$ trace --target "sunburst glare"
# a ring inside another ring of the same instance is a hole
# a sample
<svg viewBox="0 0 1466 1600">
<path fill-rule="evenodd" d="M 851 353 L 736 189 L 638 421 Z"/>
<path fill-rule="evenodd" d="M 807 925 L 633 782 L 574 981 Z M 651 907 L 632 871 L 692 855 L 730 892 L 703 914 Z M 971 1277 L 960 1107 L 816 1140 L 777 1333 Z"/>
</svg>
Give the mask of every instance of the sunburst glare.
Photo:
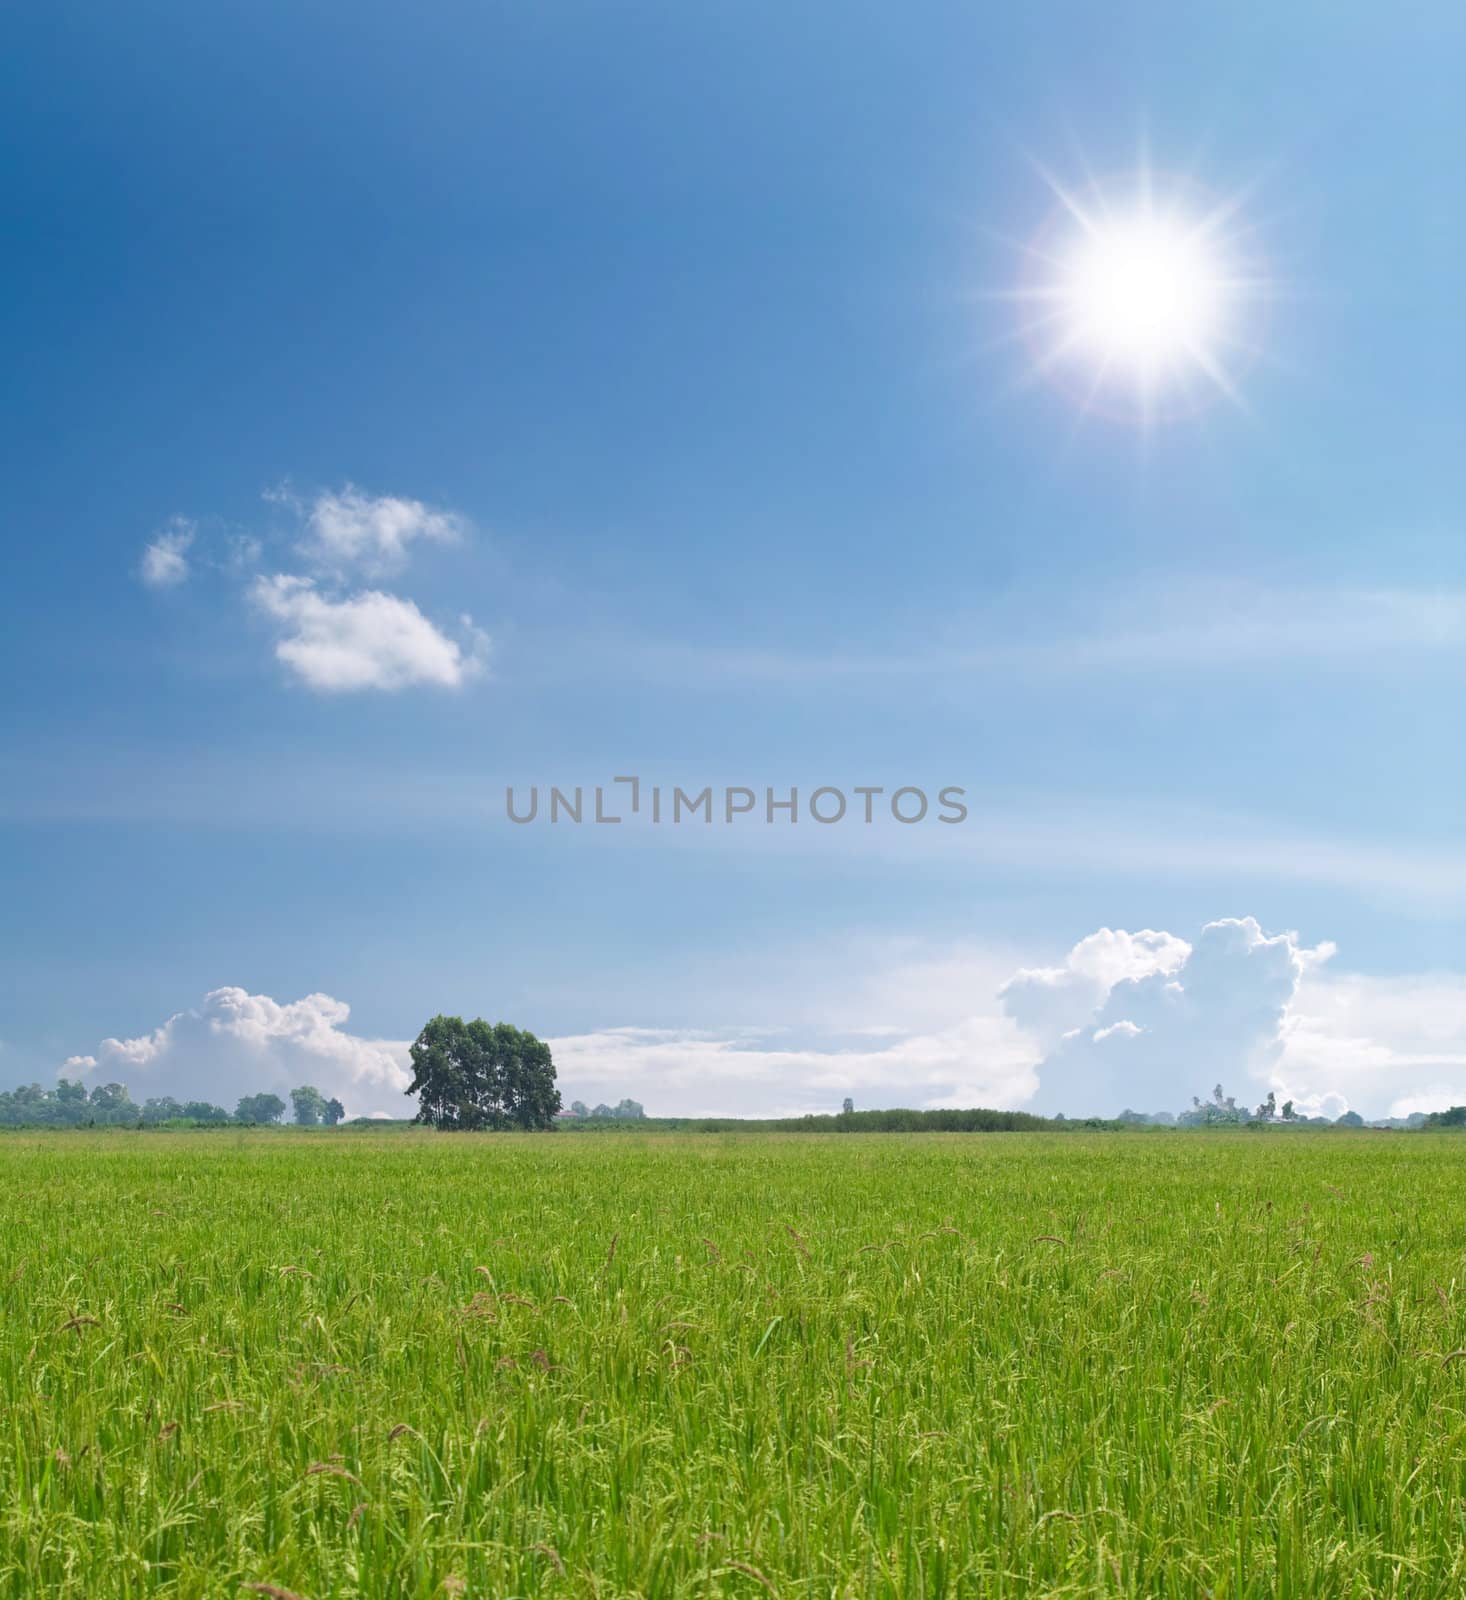
<svg viewBox="0 0 1466 1600">
<path fill-rule="evenodd" d="M 1238 200 L 1203 201 L 1191 185 L 1161 186 L 1144 165 L 1122 182 L 1090 183 L 1078 194 L 1045 174 L 1056 203 L 1047 224 L 1025 254 L 1024 282 L 1013 295 L 1025 308 L 1022 330 L 1034 352 L 1034 372 L 1055 381 L 1088 409 L 1147 423 L 1193 411 L 1220 394 L 1241 405 L 1235 374 L 1254 349 L 1255 322 L 1266 296 L 1267 282 L 1251 254 Z"/>
</svg>

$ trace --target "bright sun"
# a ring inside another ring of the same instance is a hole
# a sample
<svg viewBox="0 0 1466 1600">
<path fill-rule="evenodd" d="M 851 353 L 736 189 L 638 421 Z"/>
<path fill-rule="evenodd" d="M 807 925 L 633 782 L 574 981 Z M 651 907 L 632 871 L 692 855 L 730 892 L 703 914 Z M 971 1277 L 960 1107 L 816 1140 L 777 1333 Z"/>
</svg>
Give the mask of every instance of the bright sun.
<svg viewBox="0 0 1466 1600">
<path fill-rule="evenodd" d="M 1226 278 L 1199 236 L 1168 220 L 1143 215 L 1105 223 L 1080 240 L 1059 285 L 1071 336 L 1099 358 L 1150 370 L 1193 357 L 1214 339 L 1224 306 Z"/>
<path fill-rule="evenodd" d="M 1135 417 L 1147 423 L 1161 415 L 1195 410 L 1208 393 L 1238 398 L 1231 367 L 1244 352 L 1244 325 L 1259 300 L 1264 281 L 1245 260 L 1237 204 L 1188 205 L 1180 192 L 1163 195 L 1145 167 L 1121 185 L 1093 185 L 1079 197 L 1047 179 L 1060 205 L 1040 240 L 1027 249 L 1027 281 L 1016 297 L 1030 308 L 1023 330 L 1036 349 L 1035 371 L 1056 379 L 1087 408 Z"/>
</svg>

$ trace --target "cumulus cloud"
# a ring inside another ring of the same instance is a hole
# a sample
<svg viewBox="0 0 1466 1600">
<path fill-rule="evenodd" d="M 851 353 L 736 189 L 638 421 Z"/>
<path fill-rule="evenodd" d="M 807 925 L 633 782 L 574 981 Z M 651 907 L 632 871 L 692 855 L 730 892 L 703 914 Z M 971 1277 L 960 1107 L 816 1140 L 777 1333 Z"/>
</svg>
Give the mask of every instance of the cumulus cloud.
<svg viewBox="0 0 1466 1600">
<path fill-rule="evenodd" d="M 1282 1056 L 1284 1023 L 1309 958 L 1292 932 L 1267 936 L 1253 917 L 1220 919 L 1204 926 L 1193 946 L 1167 935 L 1148 934 L 1106 951 L 1110 971 L 1132 969 L 1105 986 L 1100 1003 L 1075 1023 L 1071 1012 L 1059 1019 L 1069 1023 L 1038 1066 L 1041 1090 L 1035 1108 L 1075 1115 L 1112 1115 L 1126 1106 L 1145 1112 L 1179 1109 L 1220 1081 L 1244 1092 L 1267 1078 Z M 1004 1002 L 1018 1019 L 1031 1012 L 1036 991 L 1029 974 L 1004 992 Z M 1073 984 L 1060 991 L 1074 996 L 1074 1011 L 1094 994 Z M 1055 1020 L 1057 1007 L 1041 1018 Z"/>
<path fill-rule="evenodd" d="M 429 620 L 411 600 L 371 589 L 340 599 L 321 592 L 311 579 L 285 574 L 258 577 L 249 590 L 252 602 L 277 628 L 276 657 L 310 688 L 328 693 L 368 690 L 395 690 L 418 684 L 455 689 L 482 671 L 490 642 L 466 614 L 460 619 L 465 643 L 450 637 Z"/>
<path fill-rule="evenodd" d="M 1268 933 L 1251 916 L 1211 921 L 1190 941 L 1164 931 L 1100 928 L 1051 965 L 1014 966 L 1012 954 L 880 946 L 843 954 L 824 980 L 803 969 L 797 991 L 743 972 L 718 1005 L 757 991 L 764 1025 L 705 1028 L 609 1027 L 550 1039 L 564 1099 L 614 1102 L 630 1094 L 653 1114 L 764 1116 L 835 1110 L 848 1093 L 862 1106 L 977 1106 L 1113 1116 L 1123 1109 L 1178 1112 L 1219 1081 L 1240 1101 L 1257 1102 L 1270 1090 L 1308 1114 L 1400 1115 L 1466 1103 L 1466 975 L 1448 972 L 1382 977 L 1337 970 L 1331 944 L 1304 945 L 1294 932 Z M 226 987 L 138 1039 L 106 1039 L 91 1056 L 73 1057 L 62 1070 L 95 1081 L 123 1080 L 138 1099 L 161 1092 L 233 1105 L 240 1094 L 312 1082 L 358 1113 L 406 1114 L 407 1045 L 353 1035 L 346 1004 L 321 993 L 288 1003 Z M 768 1027 L 787 1020 L 798 1032 Z"/>
<path fill-rule="evenodd" d="M 1382 977 L 1337 970 L 1333 942 L 1304 945 L 1294 933 L 1267 934 L 1252 917 L 1221 919 L 1204 926 L 1193 945 L 1171 934 L 1103 929 L 1080 942 L 1057 966 L 1022 970 L 998 991 L 1002 1005 L 1041 1051 L 1034 1067 L 1041 1086 L 1030 1109 L 1111 1116 L 1126 1106 L 1143 1112 L 1180 1111 L 1219 1082 L 1240 1101 L 1262 1099 L 1270 1089 L 1306 1114 L 1336 1117 L 1352 1107 L 1368 1117 L 1406 1115 L 1466 1102 L 1466 976 L 1446 971 Z"/>
<path fill-rule="evenodd" d="M 1368 1113 L 1400 1116 L 1466 1103 L 1466 976 L 1447 972 L 1378 976 L 1334 971 L 1321 965 L 1307 969 L 1282 1031 L 1283 1049 L 1271 1079 L 1279 1094 L 1304 1104 L 1328 1094 L 1338 1094 Z"/>
<path fill-rule="evenodd" d="M 458 542 L 467 530 L 466 520 L 456 513 L 433 508 L 418 500 L 388 495 L 374 497 L 349 483 L 338 491 L 323 491 L 308 503 L 299 501 L 287 491 L 276 491 L 270 498 L 291 506 L 301 517 L 305 528 L 300 550 L 312 564 L 336 572 L 359 571 L 373 577 L 398 572 L 406 565 L 411 546 L 421 541 L 444 544 Z"/>
<path fill-rule="evenodd" d="M 790 1049 L 762 1035 L 617 1029 L 555 1041 L 555 1056 L 569 1096 L 613 1101 L 629 1093 L 671 1113 L 773 1114 L 832 1109 L 847 1092 L 864 1105 L 960 1105 L 1113 1116 L 1127 1105 L 1146 1111 L 1179 1111 L 1219 1081 L 1245 1097 L 1275 1074 L 1283 1057 L 1292 1000 L 1305 973 L 1328 956 L 1328 947 L 1308 950 L 1290 933 L 1269 935 L 1250 917 L 1208 923 L 1192 943 L 1166 931 L 1103 928 L 1079 941 L 1060 962 L 983 980 L 980 967 L 935 959 L 926 974 L 935 985 L 949 980 L 962 991 L 938 1000 L 918 963 L 904 963 L 899 984 L 872 972 L 865 984 L 881 1001 L 884 1021 L 845 999 L 865 1038 Z M 1337 1093 L 1336 1084 L 1300 1084 L 1298 1095 Z"/>
<path fill-rule="evenodd" d="M 1242 1103 L 1257 1104 L 1271 1089 L 1307 1114 L 1335 1117 L 1352 1108 L 1371 1118 L 1466 1103 L 1466 976 L 1448 973 L 1381 978 L 1336 970 L 1336 948 L 1242 918 L 1218 918 L 1188 939 L 1166 930 L 1100 928 L 1052 964 L 1015 966 L 996 952 L 877 945 L 845 952 L 826 975 L 802 978 L 797 994 L 778 1000 L 779 986 L 747 971 L 721 1005 L 751 986 L 764 994 L 764 1020 L 797 1022 L 798 1036 L 763 1029 L 611 1028 L 552 1041 L 565 1097 L 613 1103 L 629 1093 L 663 1114 L 772 1115 L 834 1110 L 847 1093 L 863 1106 L 974 1105 L 1113 1117 L 1123 1108 L 1179 1113 L 1219 1082 Z"/>
<path fill-rule="evenodd" d="M 196 536 L 196 525 L 184 517 L 176 517 L 145 546 L 139 569 L 141 579 L 148 587 L 159 589 L 176 587 L 188 580 L 190 569 L 187 554 Z"/>
<path fill-rule="evenodd" d="M 320 992 L 286 1004 L 235 986 L 210 991 L 198 1008 L 177 1013 L 150 1033 L 133 1039 L 105 1038 L 93 1054 L 73 1056 L 63 1064 L 60 1074 L 97 1082 L 123 1081 L 139 1104 L 146 1097 L 169 1094 L 181 1100 L 206 1099 L 231 1109 L 241 1095 L 270 1091 L 286 1097 L 290 1088 L 309 1083 L 342 1101 L 350 1115 L 410 1114 L 412 1103 L 403 1097 L 410 1079 L 406 1043 L 361 1038 L 345 1029 L 351 1012 L 348 1004 Z"/>
<path fill-rule="evenodd" d="M 1190 955 L 1190 945 L 1167 932 L 1145 930 L 1135 933 L 1103 928 L 1077 942 L 1059 966 L 1020 969 L 999 991 L 1006 1013 L 1037 1038 L 1049 1044 L 1093 1017 L 1117 983 L 1175 972 Z"/>
</svg>

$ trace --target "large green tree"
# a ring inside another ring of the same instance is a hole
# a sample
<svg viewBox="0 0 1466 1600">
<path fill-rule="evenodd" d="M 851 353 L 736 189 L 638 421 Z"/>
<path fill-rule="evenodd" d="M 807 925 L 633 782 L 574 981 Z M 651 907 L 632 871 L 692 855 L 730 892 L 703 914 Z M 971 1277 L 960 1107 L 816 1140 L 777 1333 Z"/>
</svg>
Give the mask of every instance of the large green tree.
<svg viewBox="0 0 1466 1600">
<path fill-rule="evenodd" d="M 236 1106 L 235 1120 L 242 1123 L 262 1125 L 278 1122 L 286 1108 L 284 1101 L 272 1093 L 261 1093 L 240 1098 Z"/>
<path fill-rule="evenodd" d="M 326 1108 L 326 1100 L 315 1087 L 307 1085 L 290 1090 L 290 1096 L 296 1124 L 303 1126 L 318 1126 L 323 1119 Z"/>
<path fill-rule="evenodd" d="M 550 1048 L 534 1035 L 510 1025 L 438 1015 L 429 1020 L 410 1049 L 415 1077 L 406 1092 L 420 1101 L 415 1120 L 446 1130 L 505 1129 L 539 1129 L 552 1127 L 561 1105 Z"/>
</svg>

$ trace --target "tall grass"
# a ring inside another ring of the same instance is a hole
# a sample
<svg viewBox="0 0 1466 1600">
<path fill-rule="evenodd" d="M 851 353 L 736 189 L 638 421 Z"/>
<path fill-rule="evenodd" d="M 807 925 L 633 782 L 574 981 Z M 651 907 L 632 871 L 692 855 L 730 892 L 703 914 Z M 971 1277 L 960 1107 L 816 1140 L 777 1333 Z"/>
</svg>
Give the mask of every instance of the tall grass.
<svg viewBox="0 0 1466 1600">
<path fill-rule="evenodd" d="M 12 1135 L 0 1143 L 0 1386 L 4 1423 L 0 1594 L 75 1596 L 294 1594 L 306 1596 L 631 1595 L 1459 1596 L 1466 1588 L 1466 1322 L 1461 1311 L 1466 1215 L 1459 1142 L 1448 1135 L 858 1137 L 629 1135 L 620 1137 Z"/>
</svg>

